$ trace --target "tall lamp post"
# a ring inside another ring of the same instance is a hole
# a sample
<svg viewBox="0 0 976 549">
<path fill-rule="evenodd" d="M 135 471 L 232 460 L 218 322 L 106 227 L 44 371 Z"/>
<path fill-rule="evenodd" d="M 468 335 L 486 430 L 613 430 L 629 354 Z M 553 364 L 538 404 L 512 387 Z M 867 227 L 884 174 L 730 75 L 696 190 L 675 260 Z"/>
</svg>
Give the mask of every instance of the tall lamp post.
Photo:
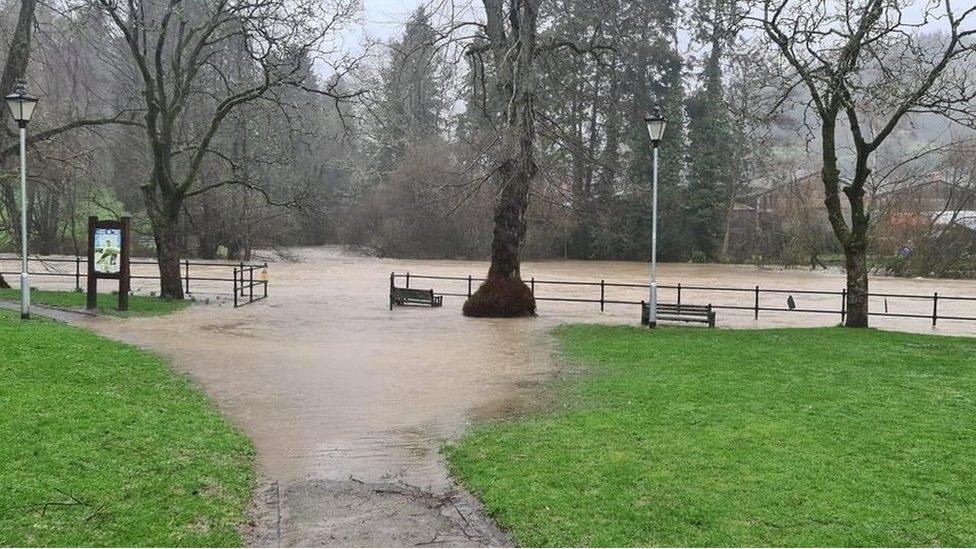
<svg viewBox="0 0 976 549">
<path fill-rule="evenodd" d="M 17 83 L 13 93 L 5 97 L 8 106 L 14 119 L 18 123 L 20 142 L 21 209 L 22 271 L 20 280 L 21 294 L 21 318 L 25 320 L 30 319 L 30 289 L 28 273 L 28 241 L 27 202 L 28 198 L 26 183 L 26 129 L 38 100 L 39 99 L 28 94 L 26 83 L 22 80 Z"/>
<path fill-rule="evenodd" d="M 656 328 L 657 310 L 657 285 L 656 281 L 657 245 L 657 217 L 658 173 L 658 149 L 666 127 L 667 121 L 659 107 L 655 107 L 652 114 L 644 116 L 653 151 L 652 198 L 651 262 L 648 327 Z"/>
</svg>

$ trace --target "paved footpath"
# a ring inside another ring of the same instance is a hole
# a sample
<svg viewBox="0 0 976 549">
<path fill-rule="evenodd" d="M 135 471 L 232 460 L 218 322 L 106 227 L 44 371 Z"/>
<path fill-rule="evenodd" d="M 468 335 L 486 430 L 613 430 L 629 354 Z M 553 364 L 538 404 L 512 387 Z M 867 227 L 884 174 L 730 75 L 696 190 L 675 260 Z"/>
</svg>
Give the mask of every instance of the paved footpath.
<svg viewBox="0 0 976 549">
<path fill-rule="evenodd" d="M 112 319 L 73 315 L 68 319 L 112 338 L 143 346 L 169 359 L 177 370 L 190 374 L 214 399 L 223 412 L 256 442 L 261 482 L 255 494 L 247 542 L 255 546 L 504 546 L 511 542 L 483 512 L 478 501 L 452 483 L 439 451 L 444 442 L 457 438 L 472 422 L 529 408 L 539 388 L 557 372 L 544 323 L 535 318 L 512 321 L 465 319 L 454 301 L 439 309 L 419 308 L 388 310 L 388 275 L 397 263 L 348 255 L 332 250 L 305 251 L 301 263 L 272 265 L 271 299 L 235 309 L 228 305 L 199 305 L 163 318 Z"/>
</svg>

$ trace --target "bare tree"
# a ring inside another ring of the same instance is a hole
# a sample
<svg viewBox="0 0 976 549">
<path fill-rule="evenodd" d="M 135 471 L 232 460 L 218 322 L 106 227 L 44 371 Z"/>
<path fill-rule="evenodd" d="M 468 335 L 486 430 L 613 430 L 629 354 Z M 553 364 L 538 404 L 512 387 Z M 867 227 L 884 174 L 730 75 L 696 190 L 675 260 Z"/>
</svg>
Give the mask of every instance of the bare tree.
<svg viewBox="0 0 976 549">
<path fill-rule="evenodd" d="M 492 173 L 500 192 L 495 210 L 490 266 L 486 281 L 464 305 L 464 314 L 471 316 L 524 316 L 535 314 L 535 301 L 529 289 L 521 279 L 520 256 L 526 232 L 526 215 L 531 184 L 537 173 L 537 165 L 534 157 L 535 131 L 533 107 L 536 83 L 535 64 L 539 0 L 483 0 L 486 18 L 484 30 L 487 41 L 470 49 L 470 55 L 489 54 L 493 68 L 491 72 L 495 89 L 506 105 L 501 133 L 500 158 Z"/>
<path fill-rule="evenodd" d="M 184 297 L 178 268 L 181 249 L 181 215 L 186 199 L 226 185 L 248 185 L 238 177 L 200 184 L 200 172 L 205 159 L 214 154 L 215 138 L 228 116 L 241 106 L 260 101 L 275 102 L 275 91 L 285 87 L 302 87 L 318 45 L 326 35 L 337 30 L 353 14 L 355 2 L 339 0 L 328 6 L 308 0 L 126 0 L 94 0 L 118 33 L 137 72 L 144 103 L 146 136 L 152 164 L 141 193 L 153 229 L 160 272 L 162 297 L 178 299 Z M 235 80 L 214 60 L 228 47 L 244 52 L 250 66 Z M 201 125 L 199 107 L 192 123 L 187 120 L 189 107 L 202 104 L 209 109 Z M 311 90 L 343 100 L 337 80 L 325 90 Z M 221 84 L 216 88 L 200 85 L 203 79 Z"/>
<path fill-rule="evenodd" d="M 9 44 L 7 54 L 0 77 L 0 92 L 7 94 L 18 80 L 26 79 L 31 59 L 34 27 L 36 19 L 35 14 L 38 4 L 37 0 L 21 0 L 16 23 Z M 58 120 L 52 126 L 48 120 L 39 120 L 40 128 L 31 131 L 28 137 L 28 144 L 32 147 L 62 135 L 73 130 L 115 124 L 134 125 L 138 123 L 124 118 L 124 113 L 120 112 L 114 116 L 99 117 L 75 116 Z M 1 217 L 7 220 L 10 231 L 14 236 L 18 237 L 20 215 L 13 188 L 7 180 L 0 180 L 0 208 L 4 208 Z M 4 164 L 19 153 L 19 146 L 16 133 L 10 125 L 9 117 L 5 117 L 6 122 L 0 134 L 0 164 Z M 0 287 L 8 286 L 0 274 Z"/>
<path fill-rule="evenodd" d="M 974 120 L 973 100 L 976 96 L 976 20 L 976 6 L 967 1 L 922 2 L 920 19 L 912 21 L 905 8 L 906 2 L 895 0 L 760 0 L 754 12 L 745 18 L 757 24 L 775 47 L 790 72 L 780 87 L 788 92 L 799 86 L 806 90 L 809 108 L 818 121 L 825 203 L 832 230 L 844 249 L 847 275 L 847 327 L 868 326 L 868 232 L 870 221 L 865 198 L 865 185 L 871 173 L 870 157 L 911 113 L 933 113 L 971 124 Z M 853 172 L 842 188 L 839 128 L 845 126 L 853 147 Z M 882 121 L 874 130 L 862 122 L 868 113 Z M 842 191 L 850 206 L 850 219 L 845 218 L 840 196 Z M 924 34 L 930 24 L 943 30 L 938 34 Z"/>
</svg>

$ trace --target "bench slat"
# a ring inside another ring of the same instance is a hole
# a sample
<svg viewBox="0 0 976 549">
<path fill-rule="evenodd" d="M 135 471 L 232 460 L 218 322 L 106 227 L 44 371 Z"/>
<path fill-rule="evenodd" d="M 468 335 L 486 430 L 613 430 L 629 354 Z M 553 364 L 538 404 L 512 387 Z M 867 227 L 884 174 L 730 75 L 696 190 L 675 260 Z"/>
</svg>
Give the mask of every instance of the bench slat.
<svg viewBox="0 0 976 549">
<path fill-rule="evenodd" d="M 711 306 L 683 304 L 679 305 L 672 303 L 658 303 L 657 310 L 657 320 L 684 322 L 697 322 L 707 324 L 712 328 L 715 324 L 715 313 Z M 649 324 L 649 304 L 642 301 L 641 320 L 643 325 Z"/>
</svg>

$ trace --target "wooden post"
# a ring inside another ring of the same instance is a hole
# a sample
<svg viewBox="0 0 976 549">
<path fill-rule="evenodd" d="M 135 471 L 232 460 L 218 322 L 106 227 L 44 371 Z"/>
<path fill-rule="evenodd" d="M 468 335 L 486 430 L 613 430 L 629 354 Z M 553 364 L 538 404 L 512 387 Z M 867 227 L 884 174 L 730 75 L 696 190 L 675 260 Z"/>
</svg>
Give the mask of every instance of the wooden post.
<svg viewBox="0 0 976 549">
<path fill-rule="evenodd" d="M 266 298 L 268 297 L 268 283 L 267 276 L 265 276 L 263 280 L 263 297 Z M 266 273 L 267 271 L 267 263 L 266 261 L 263 265 L 263 272 Z"/>
<path fill-rule="evenodd" d="M 410 287 L 410 273 L 408 272 L 406 273 L 405 282 L 405 286 L 408 290 Z"/>
<path fill-rule="evenodd" d="M 253 273 L 254 267 L 250 265 L 249 269 L 249 302 L 253 302 L 254 298 L 253 297 Z"/>
<path fill-rule="evenodd" d="M 188 259 L 184 259 L 185 273 L 185 293 L 188 294 L 190 293 L 190 264 Z"/>
<path fill-rule="evenodd" d="M 937 323 L 938 313 L 938 292 L 934 292 L 933 297 L 933 303 L 932 326 L 936 327 Z"/>
<path fill-rule="evenodd" d="M 80 256 L 76 255 L 76 269 L 75 278 L 76 280 L 75 291 L 81 292 L 80 279 Z"/>
<path fill-rule="evenodd" d="M 234 288 L 233 286 L 234 304 L 234 308 L 238 308 L 238 270 L 235 268 L 233 272 L 233 280 Z"/>
<path fill-rule="evenodd" d="M 532 295 L 534 296 L 534 290 L 535 284 L 534 277 L 531 277 L 530 282 L 531 283 L 530 290 Z"/>
<path fill-rule="evenodd" d="M 682 287 L 680 281 L 677 285 L 677 302 L 676 304 L 679 312 L 680 314 L 681 306 L 681 297 Z"/>
<path fill-rule="evenodd" d="M 468 282 L 467 291 L 467 297 L 470 298 L 472 294 L 472 277 L 469 273 L 467 284 Z"/>
<path fill-rule="evenodd" d="M 90 216 L 88 220 L 88 265 L 87 288 L 87 309 L 92 310 L 97 308 L 97 278 L 95 274 L 94 255 L 94 237 L 96 226 L 99 219 L 95 216 Z"/>
<path fill-rule="evenodd" d="M 760 289 L 759 285 L 756 285 L 755 290 L 754 320 L 755 319 L 757 320 L 759 315 L 760 295 Z"/>
<path fill-rule="evenodd" d="M 605 291 L 605 280 L 601 280 L 600 287 L 600 309 L 602 313 L 604 311 Z"/>
<path fill-rule="evenodd" d="M 242 260 L 239 265 L 239 286 L 238 286 L 240 293 L 240 297 L 244 297 L 244 264 Z"/>
<path fill-rule="evenodd" d="M 128 299 L 130 291 L 130 280 L 131 276 L 130 267 L 130 263 L 131 217 L 121 217 L 121 261 L 119 277 L 118 311 L 128 311 Z"/>
<path fill-rule="evenodd" d="M 841 320 L 843 324 L 846 319 L 846 302 L 847 292 L 846 287 L 842 289 L 842 300 L 840 313 L 841 315 Z"/>
</svg>

